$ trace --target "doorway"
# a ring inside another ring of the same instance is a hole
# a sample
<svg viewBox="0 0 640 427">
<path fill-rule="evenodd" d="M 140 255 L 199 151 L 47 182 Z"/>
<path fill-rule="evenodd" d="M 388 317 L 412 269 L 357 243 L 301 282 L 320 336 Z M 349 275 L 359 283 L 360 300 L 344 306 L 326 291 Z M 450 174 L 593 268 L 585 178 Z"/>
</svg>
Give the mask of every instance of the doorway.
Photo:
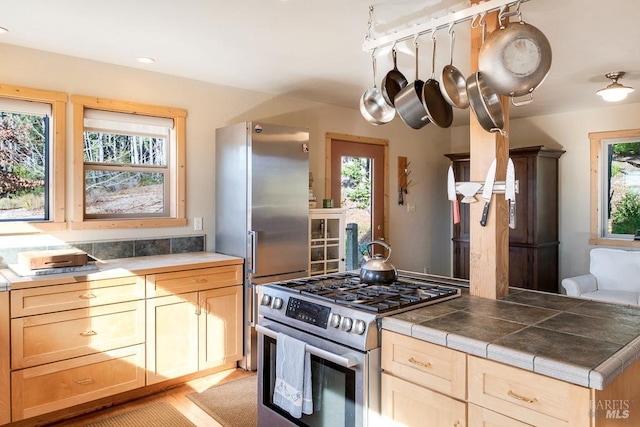
<svg viewBox="0 0 640 427">
<path fill-rule="evenodd" d="M 339 134 L 327 133 L 325 143 L 326 151 L 325 178 L 326 176 L 325 188 L 326 198 L 333 199 L 334 206 L 346 209 L 347 237 L 357 224 L 357 237 L 350 236 L 357 241 L 357 248 L 352 247 L 353 242 L 347 242 L 347 248 L 357 252 L 357 261 L 354 256 L 352 263 L 346 268 L 358 268 L 363 262 L 362 253 L 366 250 L 367 244 L 373 240 L 387 240 L 388 180 L 388 140 Z M 378 253 L 382 249 L 378 244 L 372 248 Z M 347 260 L 352 259 L 347 254 Z"/>
</svg>

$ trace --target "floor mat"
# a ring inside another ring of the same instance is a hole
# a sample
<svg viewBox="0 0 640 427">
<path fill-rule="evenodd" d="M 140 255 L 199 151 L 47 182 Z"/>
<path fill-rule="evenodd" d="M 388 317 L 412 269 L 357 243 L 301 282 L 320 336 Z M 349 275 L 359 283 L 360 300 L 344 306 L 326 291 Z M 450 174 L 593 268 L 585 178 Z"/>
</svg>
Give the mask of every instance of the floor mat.
<svg viewBox="0 0 640 427">
<path fill-rule="evenodd" d="M 200 393 L 191 393 L 186 396 L 195 403 L 224 427 L 255 427 L 257 424 L 257 375 L 253 375 L 212 387 Z"/>
<path fill-rule="evenodd" d="M 87 424 L 83 427 L 196 427 L 189 420 L 170 404 L 166 402 L 157 402 L 140 408 L 129 411 Z"/>
</svg>

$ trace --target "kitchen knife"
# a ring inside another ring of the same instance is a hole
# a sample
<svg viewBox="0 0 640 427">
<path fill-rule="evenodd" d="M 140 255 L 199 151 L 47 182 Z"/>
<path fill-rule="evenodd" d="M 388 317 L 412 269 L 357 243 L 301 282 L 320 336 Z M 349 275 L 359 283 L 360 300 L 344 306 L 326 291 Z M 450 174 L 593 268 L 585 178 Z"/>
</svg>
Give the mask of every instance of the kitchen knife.
<svg viewBox="0 0 640 427">
<path fill-rule="evenodd" d="M 516 208 L 515 193 L 515 171 L 513 162 L 510 157 L 508 160 L 506 175 L 505 194 L 505 199 L 509 201 L 509 228 L 515 229 L 516 225 L 516 221 L 515 212 Z"/>
<path fill-rule="evenodd" d="M 448 199 L 453 203 L 452 207 L 453 211 L 453 223 L 457 225 L 460 221 L 460 217 L 458 200 L 456 194 L 456 189 L 454 173 L 452 166 L 450 164 L 448 172 L 448 178 L 447 185 Z"/>
<path fill-rule="evenodd" d="M 494 158 L 487 173 L 482 194 L 482 198 L 486 201 L 483 209 L 482 216 L 480 223 L 482 227 L 486 226 L 487 218 L 492 195 L 493 191 L 493 187 L 495 178 L 496 163 L 496 159 Z"/>
</svg>

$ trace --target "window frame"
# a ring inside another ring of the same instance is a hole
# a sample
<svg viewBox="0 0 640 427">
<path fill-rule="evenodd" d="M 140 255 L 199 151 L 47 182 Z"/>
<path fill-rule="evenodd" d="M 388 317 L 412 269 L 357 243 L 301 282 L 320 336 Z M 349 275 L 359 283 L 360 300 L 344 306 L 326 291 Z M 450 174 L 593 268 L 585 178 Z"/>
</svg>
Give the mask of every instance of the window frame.
<svg viewBox="0 0 640 427">
<path fill-rule="evenodd" d="M 636 241 L 628 237 L 605 236 L 603 224 L 603 198 L 605 186 L 604 180 L 608 173 L 604 168 L 604 158 L 608 155 L 603 150 L 604 143 L 612 141 L 627 142 L 632 139 L 640 139 L 640 129 L 623 130 L 589 133 L 590 145 L 590 161 L 591 165 L 590 172 L 591 176 L 590 183 L 590 210 L 591 214 L 590 235 L 589 244 L 594 245 L 600 245 L 626 247 L 635 247 L 640 248 L 640 241 Z"/>
<path fill-rule="evenodd" d="M 66 230 L 65 205 L 66 201 L 65 194 L 65 177 L 66 109 L 68 97 L 65 93 L 8 85 L 0 85 L 0 97 L 44 103 L 51 105 L 52 116 L 50 121 L 51 133 L 50 156 L 50 175 L 49 219 L 38 221 L 0 221 L 0 235 L 32 233 L 40 231 L 49 232 Z"/>
<path fill-rule="evenodd" d="M 71 228 L 75 230 L 90 229 L 148 228 L 187 226 L 186 213 L 186 110 L 177 108 L 151 105 L 79 95 L 71 95 L 71 101 L 73 108 L 73 135 L 74 165 L 73 192 L 74 202 Z M 84 213 L 85 190 L 84 185 L 85 174 L 83 149 L 84 145 L 84 108 L 115 112 L 127 113 L 169 118 L 174 119 L 175 147 L 168 148 L 173 154 L 169 160 L 170 180 L 169 187 L 170 199 L 168 203 L 170 217 L 112 218 L 85 218 Z"/>
</svg>

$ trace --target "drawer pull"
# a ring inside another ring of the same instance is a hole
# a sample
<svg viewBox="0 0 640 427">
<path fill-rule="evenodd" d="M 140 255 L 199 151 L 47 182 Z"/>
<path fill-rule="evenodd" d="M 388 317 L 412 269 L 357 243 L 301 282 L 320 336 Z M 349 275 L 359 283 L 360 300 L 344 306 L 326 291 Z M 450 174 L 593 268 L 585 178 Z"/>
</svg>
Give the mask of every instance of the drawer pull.
<svg viewBox="0 0 640 427">
<path fill-rule="evenodd" d="M 431 363 L 427 362 L 422 362 L 417 360 L 412 357 L 409 360 L 409 362 L 418 366 L 426 368 L 430 368 L 432 367 Z"/>
<path fill-rule="evenodd" d="M 84 299 L 92 299 L 97 297 L 96 295 L 90 292 L 89 293 L 83 294 L 79 296 L 79 298 Z"/>
<path fill-rule="evenodd" d="M 537 402 L 537 398 L 533 398 L 533 399 L 522 396 L 519 395 L 510 390 L 509 389 L 508 394 L 509 396 L 515 399 L 526 402 L 527 403 L 535 403 Z"/>
<path fill-rule="evenodd" d="M 84 332 L 80 332 L 79 335 L 84 336 L 93 336 L 97 335 L 97 332 L 92 330 L 91 330 Z"/>
<path fill-rule="evenodd" d="M 197 283 L 206 283 L 207 281 L 207 279 L 203 278 L 196 278 L 192 279 L 192 282 Z"/>
<path fill-rule="evenodd" d="M 84 379 L 76 381 L 77 384 L 82 385 L 88 385 L 94 383 L 94 380 L 91 378 L 87 378 L 85 379 Z"/>
</svg>

